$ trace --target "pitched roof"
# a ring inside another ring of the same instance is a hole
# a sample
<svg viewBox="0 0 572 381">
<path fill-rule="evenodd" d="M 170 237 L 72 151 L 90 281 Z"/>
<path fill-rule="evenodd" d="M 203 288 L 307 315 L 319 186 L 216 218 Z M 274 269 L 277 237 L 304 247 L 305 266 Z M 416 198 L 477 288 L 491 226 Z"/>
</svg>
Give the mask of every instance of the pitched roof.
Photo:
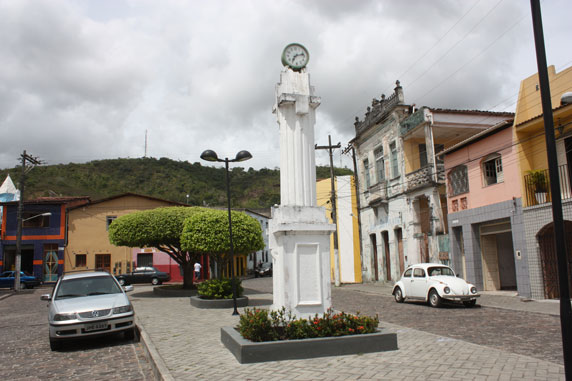
<svg viewBox="0 0 572 381">
<path fill-rule="evenodd" d="M 86 204 L 75 206 L 68 208 L 70 210 L 76 209 L 80 207 L 90 206 L 92 205 L 101 203 L 124 197 L 131 196 L 143 198 L 156 201 L 168 203 L 174 206 L 191 206 L 186 204 L 158 198 L 150 196 L 138 194 L 130 192 L 120 194 L 88 202 L 86 206 Z"/>
</svg>

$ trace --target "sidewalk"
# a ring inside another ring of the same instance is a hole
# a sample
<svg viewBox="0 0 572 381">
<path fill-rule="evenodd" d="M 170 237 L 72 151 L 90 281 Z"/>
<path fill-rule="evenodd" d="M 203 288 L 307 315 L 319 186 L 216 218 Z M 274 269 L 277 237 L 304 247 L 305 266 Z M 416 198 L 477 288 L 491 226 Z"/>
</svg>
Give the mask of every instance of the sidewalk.
<svg viewBox="0 0 572 381">
<path fill-rule="evenodd" d="M 381 322 L 380 327 L 397 333 L 399 350 L 395 351 L 368 354 L 252 364 L 239 364 L 234 357 L 220 342 L 220 328 L 224 326 L 236 326 L 239 317 L 231 315 L 233 309 L 213 310 L 198 309 L 190 305 L 189 298 L 156 298 L 151 291 L 136 291 L 130 295 L 135 307 L 142 340 L 147 348 L 156 372 L 161 380 L 361 380 L 446 380 L 473 379 L 477 380 L 522 379 L 547 380 L 564 379 L 564 366 L 534 358 L 523 356 L 395 325 Z M 538 306 L 558 306 L 558 303 L 521 302 L 517 296 L 484 294 L 480 304 L 501 308 L 524 308 L 535 313 Z M 343 285 L 361 292 L 391 295 L 391 287 L 382 285 Z M 259 302 L 271 303 L 272 294 L 257 294 L 251 296 Z"/>
</svg>

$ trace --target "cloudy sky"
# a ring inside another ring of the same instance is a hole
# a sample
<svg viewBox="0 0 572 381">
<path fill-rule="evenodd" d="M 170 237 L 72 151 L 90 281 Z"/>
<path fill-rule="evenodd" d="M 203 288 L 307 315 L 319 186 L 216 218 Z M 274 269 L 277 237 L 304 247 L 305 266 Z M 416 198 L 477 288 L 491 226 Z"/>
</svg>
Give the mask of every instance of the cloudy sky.
<svg viewBox="0 0 572 381">
<path fill-rule="evenodd" d="M 400 79 L 407 103 L 434 107 L 514 111 L 520 80 L 537 72 L 529 2 L 524 0 L 409 1 L 355 0 L 73 0 L 0 0 L 0 127 L 1 131 L 0 168 L 14 167 L 23 149 L 51 164 L 144 156 L 147 131 L 147 156 L 196 162 L 204 149 L 213 149 L 222 157 L 233 157 L 239 150 L 248 149 L 255 157 L 243 166 L 275 168 L 279 165 L 278 125 L 272 111 L 275 85 L 282 69 L 280 58 L 283 47 L 292 41 L 304 44 L 310 52 L 309 73 L 322 103 L 317 112 L 316 143 L 327 144 L 329 134 L 344 146 L 354 137 L 354 116 L 362 117 L 371 100 L 392 92 L 395 80 Z M 542 9 L 548 63 L 559 71 L 572 65 L 571 27 L 572 3 L 568 0 L 543 0 Z M 351 166 L 350 161 L 337 150 L 335 164 Z M 326 152 L 318 152 L 317 164 L 328 164 Z"/>
</svg>

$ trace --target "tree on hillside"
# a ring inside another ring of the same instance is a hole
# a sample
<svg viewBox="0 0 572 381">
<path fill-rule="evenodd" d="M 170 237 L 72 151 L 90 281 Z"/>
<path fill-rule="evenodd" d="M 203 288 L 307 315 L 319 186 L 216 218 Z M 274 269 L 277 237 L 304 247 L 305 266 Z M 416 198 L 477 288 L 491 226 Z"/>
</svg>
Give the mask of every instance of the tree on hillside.
<svg viewBox="0 0 572 381">
<path fill-rule="evenodd" d="M 230 258 L 230 246 L 228 216 L 227 211 L 210 209 L 203 213 L 198 213 L 191 216 L 185 221 L 181 238 L 181 249 L 191 252 L 207 253 L 217 263 L 219 276 L 221 278 L 223 265 L 227 263 Z M 234 255 L 246 255 L 264 249 L 264 241 L 262 235 L 262 230 L 258 221 L 244 213 L 231 211 L 233 239 L 233 248 Z"/>
<path fill-rule="evenodd" d="M 155 209 L 136 212 L 122 216 L 113 221 L 109 228 L 109 239 L 111 243 L 117 246 L 140 247 L 153 247 L 166 253 L 183 268 L 184 280 L 183 288 L 192 288 L 193 282 L 193 264 L 200 260 L 201 252 L 183 250 L 181 246 L 181 234 L 186 219 L 209 210 L 201 207 L 164 207 Z"/>
</svg>

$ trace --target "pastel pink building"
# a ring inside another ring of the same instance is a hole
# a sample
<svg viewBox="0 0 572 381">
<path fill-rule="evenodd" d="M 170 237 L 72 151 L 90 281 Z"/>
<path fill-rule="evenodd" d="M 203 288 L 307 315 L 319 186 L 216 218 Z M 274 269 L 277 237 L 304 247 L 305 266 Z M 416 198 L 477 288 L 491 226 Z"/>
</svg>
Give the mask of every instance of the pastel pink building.
<svg viewBox="0 0 572 381">
<path fill-rule="evenodd" d="M 520 146 L 514 145 L 512 120 L 507 120 L 475 135 L 443 152 L 447 186 L 447 200 L 450 246 L 450 252 L 455 269 L 466 279 L 472 282 L 481 290 L 517 290 L 521 296 L 530 297 L 530 286 L 522 205 L 518 151 Z"/>
<path fill-rule="evenodd" d="M 183 275 L 182 270 L 177 262 L 174 261 L 168 254 L 158 250 L 155 248 L 132 248 L 132 258 L 133 268 L 140 267 L 154 267 L 158 270 L 170 274 L 171 278 L 171 282 L 183 282 Z M 210 279 L 209 263 L 209 259 L 207 255 L 203 255 L 200 262 L 202 267 L 200 280 Z M 193 280 L 197 281 L 198 279 Z"/>
<path fill-rule="evenodd" d="M 518 163 L 517 146 L 513 144 L 512 121 L 502 123 L 470 138 L 447 150 L 444 163 L 447 176 L 448 194 L 448 212 L 453 213 L 462 210 L 477 208 L 496 203 L 521 197 L 520 180 L 520 173 Z M 464 186 L 467 180 L 468 186 Z"/>
</svg>

